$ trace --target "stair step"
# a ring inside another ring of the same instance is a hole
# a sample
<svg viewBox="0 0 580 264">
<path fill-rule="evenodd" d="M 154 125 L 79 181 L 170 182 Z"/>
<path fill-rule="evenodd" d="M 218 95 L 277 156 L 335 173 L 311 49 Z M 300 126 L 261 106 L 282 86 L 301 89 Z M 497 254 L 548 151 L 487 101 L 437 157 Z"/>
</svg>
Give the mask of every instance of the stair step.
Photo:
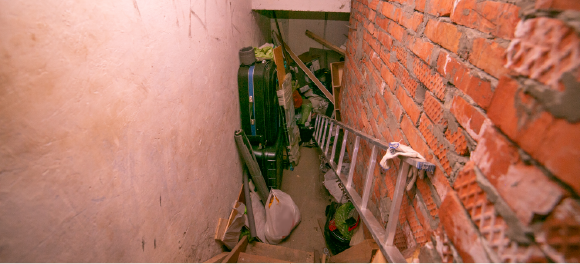
<svg viewBox="0 0 580 264">
<path fill-rule="evenodd" d="M 263 256 L 274 259 L 282 260 L 295 263 L 314 263 L 314 252 L 310 252 L 283 247 L 281 246 L 271 245 L 259 242 L 254 242 L 249 245 L 245 252 L 248 254 Z"/>
<path fill-rule="evenodd" d="M 255 255 L 242 252 L 240 252 L 239 255 L 237 263 L 289 263 L 289 261 L 282 260 L 273 258 L 266 256 Z"/>
</svg>

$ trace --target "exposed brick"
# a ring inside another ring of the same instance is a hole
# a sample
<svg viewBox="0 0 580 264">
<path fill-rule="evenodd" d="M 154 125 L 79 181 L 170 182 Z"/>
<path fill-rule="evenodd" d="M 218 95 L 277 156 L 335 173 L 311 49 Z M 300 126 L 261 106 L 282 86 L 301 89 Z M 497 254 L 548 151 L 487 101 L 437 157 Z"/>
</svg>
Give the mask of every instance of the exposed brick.
<svg viewBox="0 0 580 264">
<path fill-rule="evenodd" d="M 413 100 L 412 98 L 408 96 L 402 88 L 399 88 L 396 93 L 396 96 L 407 113 L 410 116 L 413 123 L 416 124 L 419 119 L 421 112 L 421 111 L 418 106 Z"/>
<path fill-rule="evenodd" d="M 445 213 L 440 215 L 441 222 L 450 240 L 455 246 L 459 254 L 464 262 L 490 262 L 485 252 L 485 249 L 478 232 L 471 222 L 469 215 L 467 215 L 461 204 L 461 202 L 454 191 L 450 191 L 444 199 L 441 205 L 440 211 Z"/>
<path fill-rule="evenodd" d="M 404 116 L 401 123 L 401 129 L 409 142 L 411 148 L 412 148 L 420 154 L 429 161 L 433 156 L 429 155 L 428 147 L 421 137 L 419 135 L 420 133 L 410 120 L 410 119 Z M 397 140 L 397 138 L 394 139 Z"/>
<path fill-rule="evenodd" d="M 452 129 L 448 129 L 445 133 L 445 135 L 447 139 L 454 147 L 454 151 L 459 154 L 462 155 L 468 155 L 469 153 L 468 154 L 467 142 L 465 137 L 462 132 L 464 130 L 460 128 L 456 128 L 458 129 L 452 132 Z"/>
<path fill-rule="evenodd" d="M 415 8 L 420 11 L 423 12 L 428 13 L 432 15 L 439 16 L 449 16 L 452 10 L 454 1 L 452 0 L 416 0 L 415 4 Z M 429 4 L 425 3 L 429 2 Z"/>
<path fill-rule="evenodd" d="M 522 75 L 530 77 L 550 86 L 554 89 L 562 91 L 564 88 L 560 81 L 562 74 L 575 68 L 580 65 L 580 38 L 574 30 L 559 20 L 548 18 L 536 18 L 520 22 L 517 27 L 515 37 L 508 47 L 506 68 L 507 67 Z"/>
<path fill-rule="evenodd" d="M 391 91 L 394 91 L 396 84 L 396 79 L 395 77 L 387 67 L 386 65 L 382 65 L 381 70 L 381 76 Z"/>
<path fill-rule="evenodd" d="M 414 58 L 413 65 L 413 71 L 415 75 L 423 84 L 441 100 L 443 100 L 445 96 L 446 86 L 445 88 L 444 82 L 441 76 L 434 70 L 418 58 Z"/>
<path fill-rule="evenodd" d="M 405 212 L 407 221 L 413 234 L 415 241 L 420 245 L 422 245 L 428 241 L 425 235 L 424 229 L 419 220 L 417 214 L 407 196 L 408 195 L 404 195 L 402 202 L 404 206 L 402 208 Z"/>
<path fill-rule="evenodd" d="M 580 11 L 580 2 L 576 0 L 537 0 L 535 6 L 536 9 L 548 9 L 567 10 L 576 10 Z"/>
<path fill-rule="evenodd" d="M 388 31 L 391 35 L 392 36 L 400 42 L 403 42 L 405 35 L 406 34 L 405 29 L 396 23 L 390 23 L 389 26 Z"/>
<path fill-rule="evenodd" d="M 425 179 L 417 179 L 416 184 L 417 188 L 421 194 L 422 197 L 426 207 L 431 217 L 438 217 L 439 213 L 437 206 L 434 201 L 431 190 L 428 184 Z"/>
<path fill-rule="evenodd" d="M 437 124 L 446 125 L 447 121 L 444 117 L 443 107 L 441 103 L 436 99 L 428 93 L 426 93 L 425 96 L 425 100 L 423 103 L 423 107 L 425 112 L 430 119 Z"/>
<path fill-rule="evenodd" d="M 489 118 L 510 138 L 515 141 L 518 145 L 545 166 L 560 179 L 570 185 L 575 191 L 580 193 L 580 183 L 577 179 L 577 173 L 580 169 L 580 164 L 576 161 L 580 160 L 580 127 L 580 123 L 571 124 L 561 119 L 556 119 L 550 114 L 546 112 L 530 116 L 522 113 L 524 108 L 523 103 L 526 99 L 526 95 L 518 89 L 519 85 L 516 81 L 508 77 L 502 77 L 499 82 L 488 113 Z"/>
<path fill-rule="evenodd" d="M 455 1 L 455 6 L 451 14 L 451 20 L 456 23 L 488 33 L 501 38 L 512 39 L 514 34 L 515 27 L 519 20 L 518 15 L 520 8 L 512 4 L 490 1 L 467 0 Z"/>
<path fill-rule="evenodd" d="M 391 63 L 389 64 L 393 67 L 391 69 L 395 76 L 399 78 L 402 82 L 404 86 L 414 98 L 415 94 L 418 84 L 413 78 L 411 78 L 407 70 L 399 64 L 397 63 Z"/>
<path fill-rule="evenodd" d="M 423 15 L 422 14 L 418 12 L 414 12 L 411 14 L 407 14 L 403 12 L 402 12 L 399 17 L 399 18 L 398 22 L 404 27 L 413 31 L 417 31 L 418 26 L 422 23 L 423 19 Z"/>
<path fill-rule="evenodd" d="M 537 240 L 542 249 L 554 260 L 561 263 L 566 262 L 576 263 L 580 261 L 580 206 L 577 201 L 567 197 L 561 204 L 557 206 L 552 214 L 546 219 L 536 237 Z"/>
<path fill-rule="evenodd" d="M 401 9 L 392 4 L 388 2 L 383 2 L 381 10 L 381 14 L 382 14 L 386 17 L 394 21 L 398 22 L 398 19 L 401 13 Z"/>
<path fill-rule="evenodd" d="M 376 10 L 377 8 L 377 6 L 379 2 L 379 0 L 373 0 L 369 3 L 368 7 L 372 10 Z"/>
<path fill-rule="evenodd" d="M 406 49 L 400 46 L 393 46 L 393 51 L 394 49 L 397 58 L 403 65 L 407 65 L 407 53 Z"/>
<path fill-rule="evenodd" d="M 508 226 L 502 216 L 498 215 L 494 205 L 487 197 L 487 195 L 477 183 L 476 178 L 475 166 L 473 162 L 468 162 L 463 169 L 458 175 L 454 184 L 454 188 L 463 204 L 482 236 L 490 247 L 499 258 L 500 262 L 547 262 L 546 258 L 538 247 L 534 245 L 521 245 L 507 237 Z"/>
<path fill-rule="evenodd" d="M 470 136 L 476 140 L 478 140 L 481 128 L 485 120 L 485 116 L 474 107 L 468 103 L 462 98 L 458 96 L 454 96 L 451 108 L 451 112 L 456 118 L 463 128 L 467 131 Z"/>
<path fill-rule="evenodd" d="M 449 50 L 455 53 L 457 53 L 459 45 L 459 41 L 462 34 L 458 30 L 456 26 L 452 24 L 438 21 L 434 20 L 429 20 L 426 26 L 424 33 L 427 37 L 436 43 Z"/>
<path fill-rule="evenodd" d="M 389 92 L 385 92 L 383 96 L 389 108 L 394 116 L 395 120 L 398 122 L 403 112 L 403 110 L 399 105 L 399 104 L 396 100 L 396 98 Z"/>
<path fill-rule="evenodd" d="M 376 20 L 376 24 L 382 29 L 386 31 L 388 31 L 389 23 L 392 22 L 388 19 L 386 19 L 379 17 L 377 17 Z M 385 43 L 382 41 L 381 39 L 381 43 Z"/>
<path fill-rule="evenodd" d="M 502 74 L 507 73 L 507 69 L 504 67 L 506 60 L 506 50 L 502 47 L 496 42 L 487 40 L 482 38 L 478 38 L 473 41 L 473 45 L 472 50 L 468 57 L 468 59 L 472 64 L 497 78 L 500 78 Z"/>
<path fill-rule="evenodd" d="M 440 142 L 435 135 L 434 131 L 438 129 L 431 122 L 425 115 L 422 115 L 420 124 L 419 129 L 422 134 L 425 138 L 429 146 L 435 155 L 439 160 L 445 171 L 448 175 L 452 173 L 452 168 L 450 163 L 447 157 L 447 153 L 448 151 L 444 144 Z M 441 136 L 444 133 L 440 132 Z"/>
<path fill-rule="evenodd" d="M 380 31 L 379 34 L 378 39 L 381 45 L 383 45 L 385 48 L 390 50 L 392 46 L 393 40 L 388 34 L 382 31 Z M 384 28 L 386 28 L 389 26 L 387 25 L 388 26 Z"/>
<path fill-rule="evenodd" d="M 425 41 L 424 41 L 420 38 L 416 38 L 414 42 L 409 46 L 410 50 L 423 60 L 428 63 L 432 60 L 432 56 L 434 45 L 429 42 Z"/>
<path fill-rule="evenodd" d="M 472 152 L 471 158 L 490 182 L 513 210 L 522 223 L 526 224 L 530 224 L 535 215 L 547 215 L 560 200 L 563 194 L 563 190 L 555 183 L 547 178 L 540 169 L 532 165 L 527 165 L 522 161 L 520 156 L 516 147 L 511 143 L 493 127 L 490 125 L 485 125 L 482 129 L 482 135 L 474 152 Z"/>
</svg>

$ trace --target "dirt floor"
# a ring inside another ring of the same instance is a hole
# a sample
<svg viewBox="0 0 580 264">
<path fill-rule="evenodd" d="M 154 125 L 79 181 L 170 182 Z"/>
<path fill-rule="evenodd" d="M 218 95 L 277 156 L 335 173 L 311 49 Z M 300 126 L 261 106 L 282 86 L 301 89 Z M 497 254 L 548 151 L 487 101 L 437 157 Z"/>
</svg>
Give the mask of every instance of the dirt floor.
<svg viewBox="0 0 580 264">
<path fill-rule="evenodd" d="M 325 218 L 325 209 L 332 199 L 328 192 L 322 184 L 325 175 L 320 172 L 320 161 L 319 157 L 321 152 L 318 148 L 311 148 L 301 147 L 301 157 L 298 165 L 293 171 L 285 170 L 283 176 L 281 190 L 289 194 L 299 208 L 301 215 L 301 222 L 293 231 L 290 236 L 278 245 L 290 248 L 307 251 L 317 251 L 317 256 L 320 257 L 326 247 L 323 235 L 317 223 L 317 218 Z"/>
</svg>

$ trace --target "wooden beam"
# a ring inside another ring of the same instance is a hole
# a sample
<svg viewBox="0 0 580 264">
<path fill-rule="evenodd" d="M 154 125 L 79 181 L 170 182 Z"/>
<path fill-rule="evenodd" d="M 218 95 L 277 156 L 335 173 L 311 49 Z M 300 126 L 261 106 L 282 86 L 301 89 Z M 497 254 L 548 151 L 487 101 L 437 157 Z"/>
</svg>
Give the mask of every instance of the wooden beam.
<svg viewBox="0 0 580 264">
<path fill-rule="evenodd" d="M 344 56 L 346 55 L 346 50 L 343 49 L 333 44 L 321 37 L 308 30 L 306 30 L 305 34 L 309 37 L 328 48 L 337 52 Z"/>
<path fill-rule="evenodd" d="M 225 258 L 222 262 L 223 263 L 234 263 L 238 262 L 238 259 L 240 252 L 245 252 L 248 242 L 247 236 L 244 236 L 232 250 Z"/>
<path fill-rule="evenodd" d="M 292 51 L 285 42 L 281 42 L 284 46 L 285 50 L 287 51 L 290 56 L 296 63 L 307 75 L 324 94 L 333 105 L 335 104 L 334 99 L 332 95 L 326 88 L 316 77 L 310 70 Z M 278 34 L 279 40 L 280 38 Z"/>
<path fill-rule="evenodd" d="M 221 263 L 225 257 L 230 253 L 228 252 L 223 252 L 211 258 L 205 262 L 203 263 Z"/>
<path fill-rule="evenodd" d="M 282 46 L 279 46 L 273 49 L 274 57 L 274 61 L 277 67 L 277 73 L 279 85 L 279 89 L 282 89 L 282 85 L 284 81 L 286 73 L 285 72 L 283 54 Z"/>
</svg>

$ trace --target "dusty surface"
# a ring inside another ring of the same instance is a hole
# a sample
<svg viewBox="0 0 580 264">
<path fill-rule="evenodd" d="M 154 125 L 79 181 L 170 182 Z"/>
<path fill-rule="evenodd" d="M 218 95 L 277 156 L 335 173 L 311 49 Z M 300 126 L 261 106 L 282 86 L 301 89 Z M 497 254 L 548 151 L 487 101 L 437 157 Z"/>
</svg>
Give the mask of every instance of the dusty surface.
<svg viewBox="0 0 580 264">
<path fill-rule="evenodd" d="M 237 87 L 238 50 L 245 46 L 262 44 L 262 37 L 257 24 L 258 17 L 251 14 L 251 0 L 225 1 L 92 1 L 77 2 L 52 0 L 39 2 L 5 1 L 0 4 L 0 136 L 0 262 L 163 262 L 204 261 L 222 250 L 212 238 L 218 217 L 226 217 L 241 185 L 241 166 L 232 134 L 240 123 Z"/>
<path fill-rule="evenodd" d="M 318 226 L 317 219 L 321 217 L 325 218 L 325 211 L 326 205 L 330 204 L 331 197 L 322 184 L 324 177 L 319 171 L 320 161 L 319 156 L 321 151 L 317 148 L 309 148 L 301 147 L 301 156 L 299 165 L 293 171 L 287 170 L 284 171 L 283 180 L 281 190 L 289 194 L 297 205 L 301 213 L 301 222 L 294 230 L 289 237 L 280 244 L 282 246 L 307 251 L 318 251 L 318 258 L 326 245 L 321 231 Z"/>
</svg>

